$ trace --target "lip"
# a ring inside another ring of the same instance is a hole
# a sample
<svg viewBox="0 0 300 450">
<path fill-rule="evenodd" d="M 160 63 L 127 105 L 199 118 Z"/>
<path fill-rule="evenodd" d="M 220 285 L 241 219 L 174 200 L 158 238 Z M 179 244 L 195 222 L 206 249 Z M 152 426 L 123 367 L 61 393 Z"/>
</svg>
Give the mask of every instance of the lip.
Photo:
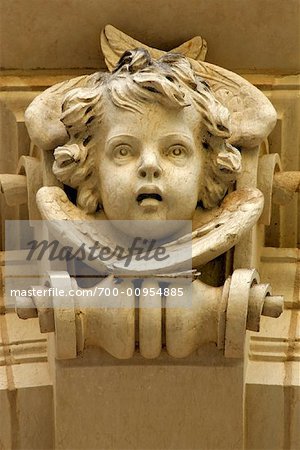
<svg viewBox="0 0 300 450">
<path fill-rule="evenodd" d="M 136 201 L 140 204 L 147 202 L 146 203 L 160 202 L 163 201 L 163 195 L 162 191 L 158 186 L 154 185 L 145 185 L 138 189 L 138 190 L 136 194 Z M 139 197 L 143 195 L 143 194 L 147 196 L 152 194 L 156 196 L 152 198 L 150 197 L 145 197 L 144 199 L 140 200 L 139 201 Z"/>
</svg>

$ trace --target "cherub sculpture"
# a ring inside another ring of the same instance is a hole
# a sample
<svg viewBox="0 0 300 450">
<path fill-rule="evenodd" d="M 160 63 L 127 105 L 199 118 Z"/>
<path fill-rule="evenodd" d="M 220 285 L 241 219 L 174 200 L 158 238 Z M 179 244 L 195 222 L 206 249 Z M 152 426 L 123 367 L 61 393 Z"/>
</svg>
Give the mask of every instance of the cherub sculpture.
<svg viewBox="0 0 300 450">
<path fill-rule="evenodd" d="M 217 101 L 205 81 L 195 75 L 187 59 L 180 55 L 166 55 L 156 61 L 152 60 L 147 50 L 142 49 L 124 53 L 113 73 L 108 75 L 92 88 L 77 88 L 70 91 L 64 99 L 61 119 L 70 137 L 66 144 L 56 148 L 53 170 L 59 180 L 77 190 L 77 205 L 88 213 L 93 213 L 101 207 L 109 220 L 192 220 L 198 205 L 210 209 L 218 205 L 241 168 L 241 157 L 239 151 L 225 141 L 231 135 L 229 111 Z"/>
<path fill-rule="evenodd" d="M 48 195 L 65 210 L 72 211 L 70 218 L 107 218 L 111 220 L 193 220 L 193 230 L 210 221 L 209 230 L 234 223 L 235 231 L 230 230 L 231 238 L 220 229 L 213 235 L 206 236 L 207 246 L 201 245 L 194 256 L 198 264 L 208 263 L 207 256 L 199 259 L 199 252 L 209 254 L 211 259 L 234 245 L 240 237 L 255 221 L 261 211 L 262 199 L 258 191 L 244 192 L 244 197 L 236 196 L 228 198 L 235 207 L 236 214 L 241 213 L 238 205 L 249 201 L 253 206 L 240 222 L 235 214 L 228 215 L 231 208 L 219 209 L 220 203 L 241 170 L 241 152 L 229 143 L 230 139 L 238 143 L 244 143 L 245 136 L 234 122 L 234 131 L 232 135 L 230 111 L 217 98 L 207 82 L 194 69 L 190 61 L 182 55 L 169 53 L 154 61 L 147 49 L 137 49 L 124 52 L 112 73 L 96 74 L 56 86 L 35 100 L 26 112 L 27 125 L 33 141 L 40 147 L 54 150 L 53 173 L 62 183 L 77 190 L 76 208 L 68 202 L 59 202 L 62 192 L 45 188 L 38 195 L 38 203 L 43 216 L 49 219 L 59 218 L 49 206 Z M 262 129 L 261 123 L 256 130 L 247 129 L 249 142 L 257 140 Z M 272 111 L 270 107 L 267 128 L 273 120 Z M 48 127 L 45 131 L 44 117 L 47 116 Z M 160 232 L 155 237 L 163 237 L 163 227 Z M 208 233 L 202 229 L 200 236 Z M 246 127 L 241 120 L 241 128 Z"/>
<path fill-rule="evenodd" d="M 44 158 L 48 180 L 37 192 L 37 204 L 42 217 L 49 220 L 49 226 L 53 234 L 75 251 L 84 243 L 91 249 L 95 243 L 112 248 L 117 244 L 109 226 L 103 235 L 96 226 L 99 222 L 107 223 L 120 221 L 158 223 L 146 232 L 167 248 L 170 257 L 159 261 L 153 259 L 146 264 L 135 257 L 128 268 L 117 256 L 107 261 L 91 259 L 86 263 L 103 274 L 118 276 L 128 274 L 135 278 L 151 276 L 159 280 L 168 273 L 171 278 L 183 273 L 189 258 L 193 270 L 197 269 L 233 247 L 258 219 L 263 209 L 263 194 L 253 187 L 235 190 L 231 189 L 242 170 L 241 153 L 258 146 L 271 131 L 276 121 L 276 113 L 269 101 L 256 89 L 240 77 L 225 70 L 176 53 L 159 54 L 150 48 L 123 48 L 130 42 L 108 27 L 105 31 L 112 34 L 111 43 L 107 33 L 102 35 L 104 53 L 111 73 L 98 73 L 55 85 L 36 98 L 26 111 L 26 122 L 32 142 L 48 157 Z M 228 356 L 241 357 L 246 327 L 257 330 L 266 297 L 270 294 L 269 287 L 258 289 L 251 297 L 250 288 L 259 281 L 256 272 L 251 269 L 233 274 L 232 280 L 228 279 L 223 288 L 212 288 L 197 280 L 188 292 L 193 299 L 192 308 L 186 312 L 178 308 L 168 312 L 166 318 L 167 349 L 174 356 L 187 356 L 204 340 L 218 342 L 219 348 L 224 348 L 226 323 Z M 130 314 L 99 312 L 89 312 L 92 324 L 97 316 L 101 324 L 105 324 L 107 333 L 93 325 L 92 343 L 97 342 L 115 356 L 125 358 L 133 354 L 135 338 L 134 304 L 130 303 Z M 145 298 L 140 297 L 139 337 L 141 352 L 145 357 L 157 357 L 161 349 L 162 324 L 161 297 L 152 312 L 144 313 Z M 181 221 L 192 221 L 192 231 L 183 236 L 176 234 Z M 119 322 L 118 338 L 109 340 L 106 335 L 113 332 L 112 317 Z M 276 298 L 276 312 L 268 315 L 280 315 L 282 298 Z M 131 226 L 124 226 L 125 235 L 135 233 Z M 234 293 L 237 285 L 242 289 L 239 297 Z M 77 194 L 72 198 L 69 187 Z M 120 39 L 119 48 L 113 45 Z"/>
</svg>

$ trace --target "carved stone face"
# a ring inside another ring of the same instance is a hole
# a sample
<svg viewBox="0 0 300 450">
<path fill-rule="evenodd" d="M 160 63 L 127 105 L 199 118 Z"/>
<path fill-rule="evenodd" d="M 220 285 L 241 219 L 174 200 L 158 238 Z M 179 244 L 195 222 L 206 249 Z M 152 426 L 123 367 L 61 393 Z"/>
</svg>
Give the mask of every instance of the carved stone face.
<svg viewBox="0 0 300 450">
<path fill-rule="evenodd" d="M 118 108 L 109 102 L 101 132 L 102 141 L 99 145 L 99 165 L 100 201 L 109 220 L 191 220 L 197 205 L 200 176 L 204 166 L 199 125 L 199 114 L 192 105 L 178 110 L 166 108 L 158 104 L 150 104 L 141 106 L 141 113 L 133 112 Z"/>
</svg>

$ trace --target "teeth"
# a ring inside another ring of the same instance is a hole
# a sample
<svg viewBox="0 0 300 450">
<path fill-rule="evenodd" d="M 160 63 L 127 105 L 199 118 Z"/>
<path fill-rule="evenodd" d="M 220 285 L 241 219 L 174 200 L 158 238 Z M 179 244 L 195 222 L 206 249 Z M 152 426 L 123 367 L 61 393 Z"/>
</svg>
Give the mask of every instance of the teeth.
<svg viewBox="0 0 300 450">
<path fill-rule="evenodd" d="M 153 193 L 141 193 L 143 194 L 139 194 L 137 198 L 137 202 L 140 203 L 144 200 L 147 199 L 153 199 L 158 201 L 162 201 L 162 199 L 161 195 Z"/>
</svg>

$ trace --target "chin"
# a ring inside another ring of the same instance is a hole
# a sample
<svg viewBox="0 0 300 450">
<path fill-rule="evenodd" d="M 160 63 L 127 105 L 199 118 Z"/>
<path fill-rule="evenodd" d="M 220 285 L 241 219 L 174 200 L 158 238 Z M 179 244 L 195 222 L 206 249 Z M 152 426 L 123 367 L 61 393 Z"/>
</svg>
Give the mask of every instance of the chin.
<svg viewBox="0 0 300 450">
<path fill-rule="evenodd" d="M 157 215 L 153 216 L 149 215 L 140 215 L 128 220 L 114 222 L 114 226 L 120 230 L 124 234 L 133 238 L 141 237 L 141 238 L 149 240 L 155 240 L 167 242 L 172 240 L 177 237 L 190 233 L 192 229 L 191 221 L 169 220 L 164 217 L 158 219 Z"/>
<path fill-rule="evenodd" d="M 141 237 L 141 238 L 149 240 L 155 239 L 156 240 L 167 242 L 185 234 L 191 233 L 192 229 L 192 219 L 194 211 L 189 213 L 179 214 L 178 213 L 177 218 L 175 213 L 169 214 L 170 212 L 167 207 L 165 207 L 154 205 L 150 205 L 142 207 L 134 208 L 123 214 L 112 214 L 106 213 L 109 220 L 114 222 L 113 225 L 120 231 L 131 238 Z"/>
</svg>

